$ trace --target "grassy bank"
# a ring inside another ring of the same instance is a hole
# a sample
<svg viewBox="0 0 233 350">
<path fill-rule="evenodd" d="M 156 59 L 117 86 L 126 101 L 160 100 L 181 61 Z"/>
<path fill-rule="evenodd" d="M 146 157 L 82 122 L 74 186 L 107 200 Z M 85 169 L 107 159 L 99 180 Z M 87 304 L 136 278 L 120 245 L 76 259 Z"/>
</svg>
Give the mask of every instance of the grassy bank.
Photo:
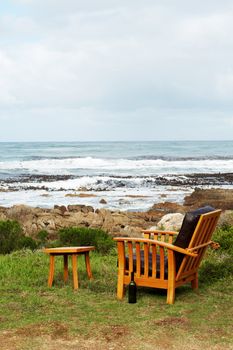
<svg viewBox="0 0 233 350">
<path fill-rule="evenodd" d="M 127 304 L 127 297 L 121 302 L 116 300 L 117 263 L 117 257 L 115 249 L 103 256 L 95 252 L 91 254 L 91 262 L 94 280 L 88 282 L 83 257 L 79 257 L 79 271 L 80 287 L 79 291 L 73 291 L 71 275 L 67 285 L 63 284 L 62 265 L 62 258 L 56 258 L 55 279 L 54 285 L 50 290 L 47 286 L 47 278 L 49 263 L 47 255 L 40 251 L 21 250 L 7 255 L 0 255 L 0 343 L 2 349 L 100 349 L 233 349 L 232 329 L 232 297 L 233 291 L 232 248 L 228 248 L 232 240 L 233 228 L 226 228 L 215 235 L 224 247 L 216 251 L 209 250 L 200 270 L 200 284 L 198 292 L 193 292 L 189 285 L 177 289 L 175 305 L 166 305 L 166 296 L 164 292 L 145 289 L 138 290 L 138 302 L 134 304 Z"/>
</svg>

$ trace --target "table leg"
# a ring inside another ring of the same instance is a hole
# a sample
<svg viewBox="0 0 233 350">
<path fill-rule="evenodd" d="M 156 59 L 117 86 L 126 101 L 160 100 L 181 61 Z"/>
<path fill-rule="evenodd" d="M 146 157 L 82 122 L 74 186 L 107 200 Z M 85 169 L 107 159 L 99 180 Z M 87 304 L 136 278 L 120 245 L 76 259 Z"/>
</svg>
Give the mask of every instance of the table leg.
<svg viewBox="0 0 233 350">
<path fill-rule="evenodd" d="M 63 256 L 64 260 L 64 281 L 67 282 L 68 278 L 68 254 L 64 254 Z"/>
<path fill-rule="evenodd" d="M 78 289 L 78 277 L 77 262 L 77 254 L 73 254 L 71 255 L 72 257 L 72 265 L 73 281 L 74 289 Z"/>
<path fill-rule="evenodd" d="M 86 252 L 85 254 L 85 258 L 86 268 L 87 274 L 89 279 L 92 279 L 93 277 L 91 269 L 89 254 L 89 252 Z"/>
<path fill-rule="evenodd" d="M 50 266 L 49 271 L 48 282 L 48 286 L 51 287 L 52 287 L 53 280 L 54 276 L 55 258 L 55 256 L 51 254 L 50 255 Z"/>
</svg>

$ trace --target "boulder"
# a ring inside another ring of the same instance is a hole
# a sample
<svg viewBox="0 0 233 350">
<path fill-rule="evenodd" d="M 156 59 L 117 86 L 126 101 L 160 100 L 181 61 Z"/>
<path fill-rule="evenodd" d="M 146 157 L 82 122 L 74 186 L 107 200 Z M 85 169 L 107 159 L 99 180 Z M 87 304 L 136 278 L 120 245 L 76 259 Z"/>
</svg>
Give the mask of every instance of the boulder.
<svg viewBox="0 0 233 350">
<path fill-rule="evenodd" d="M 99 202 L 101 204 L 107 204 L 107 201 L 106 200 L 102 198 Z"/>
<path fill-rule="evenodd" d="M 161 202 L 163 203 L 158 203 L 154 204 L 150 210 L 147 212 L 151 213 L 160 211 L 162 214 L 163 215 L 166 213 L 177 213 L 177 212 L 181 213 L 185 213 L 186 209 L 184 206 L 177 203 L 167 202 Z"/>
<path fill-rule="evenodd" d="M 201 207 L 207 205 L 209 205 L 217 209 L 229 210 L 233 210 L 233 189 L 202 189 L 196 188 L 192 194 L 184 198 L 184 206 L 187 206 L 192 208 L 196 208 Z"/>
<path fill-rule="evenodd" d="M 175 231 L 179 231 L 181 227 L 183 221 L 184 215 L 180 213 L 170 213 L 172 214 L 167 214 L 164 216 L 162 218 L 157 224 L 156 227 L 158 229 L 168 230 Z"/>
<path fill-rule="evenodd" d="M 94 212 L 94 208 L 92 206 L 88 206 L 76 204 L 72 205 L 68 205 L 67 209 L 68 209 L 69 212 L 80 212 L 85 213 Z"/>
</svg>

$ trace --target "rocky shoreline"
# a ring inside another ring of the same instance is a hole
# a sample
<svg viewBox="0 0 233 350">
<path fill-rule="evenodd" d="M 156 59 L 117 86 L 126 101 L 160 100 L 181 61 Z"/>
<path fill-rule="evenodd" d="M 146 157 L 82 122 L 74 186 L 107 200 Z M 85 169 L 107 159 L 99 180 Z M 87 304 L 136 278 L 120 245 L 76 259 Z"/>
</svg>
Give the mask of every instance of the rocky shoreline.
<svg viewBox="0 0 233 350">
<path fill-rule="evenodd" d="M 100 228 L 106 231 L 113 236 L 119 235 L 130 236 L 141 236 L 141 231 L 157 225 L 159 221 L 164 215 L 172 213 L 178 213 L 183 214 L 188 211 L 206 205 L 210 205 L 216 208 L 221 209 L 226 212 L 222 216 L 222 222 L 228 217 L 233 221 L 232 217 L 233 209 L 233 190 L 217 189 L 195 189 L 193 193 L 185 198 L 183 205 L 179 204 L 167 202 L 156 203 L 151 209 L 146 212 L 131 212 L 113 211 L 105 209 L 95 209 L 91 206 L 79 205 L 73 205 L 63 206 L 55 205 L 53 209 L 47 209 L 30 207 L 25 205 L 15 205 L 9 208 L 0 207 L 0 220 L 16 220 L 21 224 L 26 235 L 35 237 L 40 230 L 47 230 L 51 239 L 56 238 L 56 233 L 60 228 L 74 226 L 78 226 Z"/>
<path fill-rule="evenodd" d="M 143 185 L 147 187 L 162 186 L 187 186 L 191 187 L 204 186 L 233 186 L 233 173 L 196 173 L 192 174 L 172 174 L 160 176 L 138 176 L 134 177 L 128 176 L 117 176 L 111 175 L 109 180 L 103 182 L 99 181 L 98 187 L 70 188 L 70 190 L 101 191 L 106 191 L 110 190 L 114 187 L 123 188 L 127 185 L 129 180 L 137 178 L 139 179 L 143 179 Z M 32 175 L 22 175 L 14 177 L 7 177 L 3 179 L 0 179 L 0 189 L 6 187 L 8 191 L 31 190 L 43 189 L 49 191 L 53 191 L 49 187 L 49 183 L 57 181 L 65 181 L 67 180 L 81 178 L 73 175 L 54 175 L 34 174 Z M 64 191 L 65 189 L 61 187 L 55 191 Z M 41 183 L 47 183 L 47 185 L 41 186 Z"/>
</svg>

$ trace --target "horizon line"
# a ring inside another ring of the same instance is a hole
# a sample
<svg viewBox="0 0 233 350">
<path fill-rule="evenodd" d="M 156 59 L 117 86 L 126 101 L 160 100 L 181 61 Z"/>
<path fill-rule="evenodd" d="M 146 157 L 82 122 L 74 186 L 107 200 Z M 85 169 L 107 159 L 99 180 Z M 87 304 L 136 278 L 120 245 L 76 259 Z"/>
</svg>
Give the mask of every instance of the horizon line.
<svg viewBox="0 0 233 350">
<path fill-rule="evenodd" d="M 18 140 L 14 141 L 10 140 L 6 141 L 1 141 L 0 139 L 0 143 L 98 143 L 123 143 L 128 142 L 126 143 L 144 142 L 142 143 L 149 142 L 232 142 L 233 140 L 233 139 L 208 139 L 210 140 L 200 139 L 189 140 L 187 139 L 176 139 L 172 140 L 166 139 L 162 139 L 160 140 L 86 140 L 69 140 L 71 141 L 65 140 L 47 140 L 39 141 L 41 140 L 31 141 L 28 140 L 24 141 L 20 141 Z"/>
</svg>

